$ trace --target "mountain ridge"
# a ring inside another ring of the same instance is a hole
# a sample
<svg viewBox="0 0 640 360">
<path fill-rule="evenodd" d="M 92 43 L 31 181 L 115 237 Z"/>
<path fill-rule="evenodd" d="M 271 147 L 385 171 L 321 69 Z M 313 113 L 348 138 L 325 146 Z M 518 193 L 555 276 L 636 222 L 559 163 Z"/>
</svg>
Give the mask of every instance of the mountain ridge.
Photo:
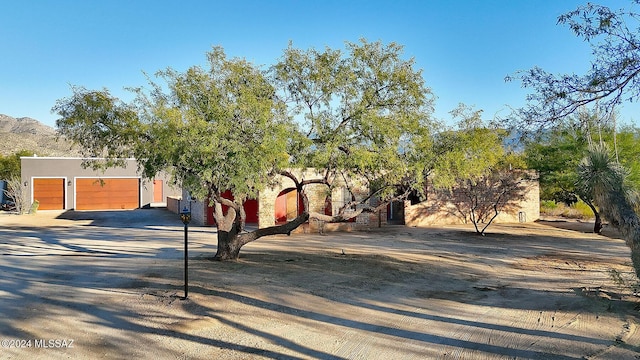
<svg viewBox="0 0 640 360">
<path fill-rule="evenodd" d="M 70 142 L 58 136 L 55 129 L 35 119 L 28 117 L 23 117 L 17 118 L 4 114 L 0 114 L 0 155 L 6 156 L 14 154 L 20 151 L 31 151 L 40 156 L 80 156 L 79 149 Z"/>
</svg>

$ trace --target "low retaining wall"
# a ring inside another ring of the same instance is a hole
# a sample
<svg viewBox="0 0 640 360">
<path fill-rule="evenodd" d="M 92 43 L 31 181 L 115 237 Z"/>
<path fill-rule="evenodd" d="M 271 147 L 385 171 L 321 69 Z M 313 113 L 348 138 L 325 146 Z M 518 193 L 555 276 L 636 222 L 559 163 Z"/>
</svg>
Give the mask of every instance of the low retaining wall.
<svg viewBox="0 0 640 360">
<path fill-rule="evenodd" d="M 168 210 L 176 214 L 179 214 L 180 210 L 180 202 L 182 198 L 180 197 L 167 197 L 166 201 Z"/>
</svg>

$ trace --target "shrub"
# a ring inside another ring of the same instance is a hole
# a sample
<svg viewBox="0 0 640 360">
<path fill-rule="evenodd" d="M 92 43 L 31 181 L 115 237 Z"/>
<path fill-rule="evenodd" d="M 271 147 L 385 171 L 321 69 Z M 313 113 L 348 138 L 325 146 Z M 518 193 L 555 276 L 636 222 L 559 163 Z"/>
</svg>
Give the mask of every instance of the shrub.
<svg viewBox="0 0 640 360">
<path fill-rule="evenodd" d="M 29 212 L 29 214 L 36 214 L 39 206 L 39 201 L 35 199 L 31 206 Z"/>
<path fill-rule="evenodd" d="M 563 203 L 557 203 L 554 201 L 547 200 L 541 201 L 540 210 L 541 214 L 548 216 L 553 216 L 569 218 L 574 219 L 582 219 L 584 220 L 591 219 L 595 216 L 592 211 L 587 204 L 582 201 L 578 201 L 577 203 L 568 206 Z"/>
<path fill-rule="evenodd" d="M 542 200 L 540 204 L 541 208 L 541 212 L 544 209 L 548 211 L 554 210 L 557 209 L 558 205 L 557 204 L 554 200 Z"/>
</svg>

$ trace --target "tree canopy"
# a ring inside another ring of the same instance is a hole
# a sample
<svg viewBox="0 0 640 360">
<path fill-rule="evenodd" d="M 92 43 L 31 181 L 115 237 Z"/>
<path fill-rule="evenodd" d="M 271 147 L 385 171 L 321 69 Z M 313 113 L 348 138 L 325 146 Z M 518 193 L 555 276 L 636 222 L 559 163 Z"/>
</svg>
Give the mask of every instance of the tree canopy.
<svg viewBox="0 0 640 360">
<path fill-rule="evenodd" d="M 330 191 L 340 180 L 352 192 L 348 182 L 355 178 L 372 191 L 368 196 L 353 201 L 361 203 L 358 211 L 373 211 L 368 200 L 374 195 L 385 201 L 408 195 L 407 176 L 420 169 L 412 165 L 422 152 L 416 145 L 428 143 L 432 97 L 413 61 L 402 59 L 402 46 L 362 40 L 357 43 L 346 43 L 346 50 L 299 50 L 290 45 L 279 62 L 266 72 L 243 59 L 228 59 L 222 48 L 215 47 L 207 55 L 208 67 L 193 66 L 182 73 L 170 68 L 156 73 L 155 80 L 150 77 L 148 86 L 130 89 L 136 94 L 135 102 L 125 103 L 111 96 L 108 90 L 90 90 L 74 86 L 72 96 L 58 101 L 52 110 L 61 117 L 57 122 L 59 133 L 82 145 L 86 156 L 100 156 L 105 160 L 90 163 L 97 168 L 118 165 L 125 157 L 136 157 L 144 176 L 151 177 L 160 171 L 169 171 L 174 180 L 199 199 L 209 199 L 215 208 L 214 217 L 218 226 L 218 259 L 237 258 L 242 246 L 265 235 L 288 233 L 310 217 L 305 187 L 311 184 L 322 184 Z M 244 211 L 241 203 L 272 184 L 279 175 L 291 179 L 304 200 L 305 209 L 297 218 L 285 224 L 244 232 Z M 289 169 L 314 168 L 319 175 L 313 178 L 302 178 Z M 345 221 L 345 211 L 324 220 Z M 229 190 L 234 194 L 234 201 L 223 198 L 222 193 Z"/>
<path fill-rule="evenodd" d="M 567 116 L 573 114 L 586 105 L 597 105 L 604 119 L 614 113 L 616 106 L 626 101 L 637 101 L 640 95 L 640 15 L 634 11 L 622 9 L 617 10 L 592 3 L 588 3 L 558 17 L 558 23 L 569 27 L 575 35 L 590 44 L 593 55 L 590 71 L 582 75 L 574 74 L 552 74 L 538 67 L 523 71 L 506 78 L 520 80 L 523 87 L 533 90 L 527 97 L 529 105 L 519 110 L 517 116 L 520 121 L 518 126 L 521 130 L 552 127 Z M 638 4 L 638 0 L 631 1 Z"/>
<path fill-rule="evenodd" d="M 4 156 L 0 155 L 0 180 L 8 180 L 15 177 L 20 177 L 21 173 L 21 164 L 20 157 L 33 156 L 34 152 L 26 150 L 22 150 L 15 153 L 11 155 Z"/>
<path fill-rule="evenodd" d="M 482 111 L 466 105 L 461 104 L 449 113 L 458 121 L 455 127 L 434 135 L 433 146 L 436 156 L 432 166 L 430 178 L 437 193 L 437 198 L 454 205 L 452 214 L 465 222 L 472 222 L 478 234 L 483 234 L 502 211 L 513 208 L 515 204 L 524 200 L 527 192 L 527 181 L 532 177 L 524 170 L 526 166 L 522 157 L 506 148 L 507 131 L 486 123 L 482 118 Z"/>
<path fill-rule="evenodd" d="M 373 190 L 376 196 L 386 199 L 393 197 L 410 172 L 411 160 L 419 150 L 416 146 L 417 139 L 428 134 L 431 129 L 430 114 L 432 110 L 433 95 L 425 85 L 420 71 L 414 69 L 414 60 L 402 60 L 402 47 L 394 43 L 385 45 L 379 42 L 369 43 L 363 40 L 358 43 L 346 43 L 346 53 L 332 49 L 302 51 L 289 46 L 279 63 L 273 69 L 274 82 L 288 105 L 290 118 L 298 120 L 298 135 L 292 139 L 296 151 L 292 152 L 291 166 L 320 169 L 324 172 L 323 182 L 331 188 L 339 180 L 357 179 Z"/>
</svg>

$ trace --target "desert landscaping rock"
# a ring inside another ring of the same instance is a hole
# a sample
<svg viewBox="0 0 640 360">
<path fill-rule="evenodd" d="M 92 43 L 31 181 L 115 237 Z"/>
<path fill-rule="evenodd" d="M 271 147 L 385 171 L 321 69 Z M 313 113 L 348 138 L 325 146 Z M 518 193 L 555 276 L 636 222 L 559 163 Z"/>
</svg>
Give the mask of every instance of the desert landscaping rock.
<svg viewBox="0 0 640 360">
<path fill-rule="evenodd" d="M 189 298 L 183 301 L 183 227 L 177 216 L 161 208 L 110 212 L 48 212 L 19 216 L 0 213 L 0 334 L 2 359 L 128 359 L 132 358 L 181 359 L 640 359 L 639 300 L 628 285 L 634 283 L 628 247 L 609 230 L 606 237 L 588 233 L 591 224 L 574 222 L 547 222 L 492 226 L 492 233 L 483 237 L 474 235 L 471 226 L 451 226 L 423 229 L 393 226 L 367 232 L 316 234 L 297 234 L 261 239 L 245 247 L 238 262 L 211 262 L 215 249 L 215 228 L 190 227 Z"/>
</svg>

